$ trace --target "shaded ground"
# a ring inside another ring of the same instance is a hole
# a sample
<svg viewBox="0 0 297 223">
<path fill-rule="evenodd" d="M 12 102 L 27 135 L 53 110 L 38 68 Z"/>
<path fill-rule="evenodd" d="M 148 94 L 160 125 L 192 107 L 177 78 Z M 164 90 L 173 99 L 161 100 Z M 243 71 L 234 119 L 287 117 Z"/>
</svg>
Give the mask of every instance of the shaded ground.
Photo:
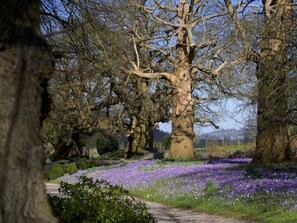
<svg viewBox="0 0 297 223">
<path fill-rule="evenodd" d="M 169 207 L 162 204 L 152 202 L 144 201 L 142 202 L 145 202 L 151 213 L 159 223 L 215 223 L 252 223 L 252 221 L 245 221 L 232 218 L 228 218 L 216 215 L 212 215 L 195 211 Z M 58 184 L 46 183 L 46 188 L 48 193 L 53 195 L 57 195 L 59 194 L 58 190 L 59 186 Z"/>
</svg>

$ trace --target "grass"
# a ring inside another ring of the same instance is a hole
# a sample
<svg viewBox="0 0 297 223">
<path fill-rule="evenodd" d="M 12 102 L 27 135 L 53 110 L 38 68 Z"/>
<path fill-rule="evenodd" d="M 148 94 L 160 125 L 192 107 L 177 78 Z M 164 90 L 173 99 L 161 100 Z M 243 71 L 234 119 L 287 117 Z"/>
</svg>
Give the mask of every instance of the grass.
<svg viewBox="0 0 297 223">
<path fill-rule="evenodd" d="M 218 199 L 214 194 L 219 188 L 215 186 L 213 182 L 209 181 L 204 189 L 206 195 L 201 198 L 198 198 L 190 193 L 183 194 L 179 196 L 170 196 L 173 194 L 160 192 L 160 188 L 167 186 L 168 179 L 158 181 L 154 186 L 143 190 L 136 190 L 130 191 L 133 195 L 146 200 L 165 204 L 171 206 L 182 208 L 192 209 L 212 214 L 216 214 L 248 220 L 270 223 L 293 223 L 297 222 L 297 213 L 293 211 L 289 211 L 288 209 L 275 206 L 268 206 L 265 200 L 270 200 L 270 195 L 260 194 L 253 199 L 248 200 L 244 199 L 237 200 L 231 204 L 225 203 L 223 198 Z"/>
<path fill-rule="evenodd" d="M 219 157 L 224 158 L 222 157 L 227 157 L 237 151 L 249 152 L 254 150 L 255 146 L 253 143 L 247 144 L 235 145 L 237 144 L 229 145 L 225 144 L 224 146 L 217 146 L 215 142 L 210 142 L 207 148 L 195 148 L 195 151 L 199 153 L 202 153 L 206 152 L 210 154 L 211 156 L 215 157 Z"/>
</svg>

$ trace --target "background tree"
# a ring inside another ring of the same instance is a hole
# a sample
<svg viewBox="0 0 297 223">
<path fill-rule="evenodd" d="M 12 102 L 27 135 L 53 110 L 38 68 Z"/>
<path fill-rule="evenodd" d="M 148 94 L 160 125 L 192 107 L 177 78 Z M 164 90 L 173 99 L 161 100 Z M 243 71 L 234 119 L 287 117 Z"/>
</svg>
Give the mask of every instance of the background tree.
<svg viewBox="0 0 297 223">
<path fill-rule="evenodd" d="M 289 61 L 289 44 L 292 32 L 293 25 L 292 14 L 292 1 L 287 0 L 265 1 L 261 1 L 262 5 L 257 2 L 252 1 L 244 2 L 238 0 L 234 6 L 231 1 L 225 0 L 229 13 L 235 24 L 241 37 L 243 47 L 243 51 L 239 60 L 244 59 L 254 63 L 256 67 L 257 87 L 257 128 L 256 151 L 253 162 L 267 163 L 276 162 L 288 161 L 292 159 L 291 151 L 289 146 L 288 133 L 288 101 L 289 97 L 288 93 L 290 72 Z M 261 29 L 256 28 L 256 32 L 251 32 L 247 27 L 252 14 L 255 10 L 258 12 L 262 10 L 264 12 L 256 14 L 262 16 L 256 19 L 262 27 Z M 244 17 L 239 13 L 246 13 Z M 252 36 L 252 41 L 249 37 Z"/>
<path fill-rule="evenodd" d="M 114 52 L 119 48 L 126 48 L 126 52 L 133 51 L 129 42 L 130 35 L 118 29 L 117 16 L 122 20 L 123 9 L 116 4 L 106 8 L 103 3 L 96 3 L 89 0 L 87 5 L 82 2 L 70 2 L 61 9 L 53 2 L 47 0 L 44 4 L 44 29 L 54 50 L 54 54 L 60 57 L 55 76 L 52 80 L 50 89 L 54 99 L 54 109 L 47 123 L 51 126 L 60 126 L 64 132 L 60 132 L 61 144 L 66 146 L 58 150 L 64 150 L 69 147 L 70 142 L 75 141 L 76 135 L 93 134 L 97 131 L 110 131 L 123 133 L 129 138 L 126 152 L 128 157 L 143 151 L 153 149 L 153 131 L 156 122 L 165 120 L 169 110 L 167 96 L 161 96 L 162 82 L 157 84 L 150 81 L 145 81 L 135 77 L 126 77 L 119 68 L 123 62 Z M 138 13 L 134 10 L 127 10 L 125 17 L 127 21 L 133 21 Z M 141 60 L 146 61 L 148 56 L 144 54 Z M 45 135 L 53 136 L 52 130 Z M 62 11 L 68 13 L 61 18 Z M 139 19 L 143 24 L 146 20 Z M 58 128 L 51 128 L 55 132 Z M 123 41 L 124 36 L 128 39 Z"/>
<path fill-rule="evenodd" d="M 45 78 L 48 78 L 53 69 L 53 62 L 49 49 L 47 45 L 40 35 L 40 12 L 38 0 L 26 0 L 22 1 L 14 0 L 12 1 L 1 1 L 0 12 L 0 91 L 1 95 L 0 102 L 0 118 L 1 122 L 0 135 L 0 222 L 29 223 L 36 222 L 55 222 L 48 205 L 43 179 L 42 168 L 42 162 L 44 158 L 42 143 L 40 139 L 39 131 L 41 123 L 42 95 L 46 97 Z"/>
<path fill-rule="evenodd" d="M 172 89 L 171 98 L 172 114 L 171 118 L 172 124 L 172 128 L 170 154 L 170 158 L 192 158 L 194 155 L 193 145 L 194 131 L 194 122 L 206 122 L 210 120 L 200 118 L 195 118 L 194 104 L 203 101 L 201 98 L 196 100 L 193 97 L 193 86 L 195 77 L 203 76 L 203 79 L 216 79 L 223 68 L 227 63 L 219 57 L 220 53 L 218 43 L 215 38 L 211 38 L 211 34 L 207 35 L 207 40 L 203 31 L 206 26 L 212 30 L 209 20 L 214 19 L 225 14 L 221 10 L 220 4 L 214 5 L 210 0 L 204 4 L 199 1 L 188 1 L 182 0 L 176 6 L 174 2 L 168 1 L 164 2 L 156 1 L 137 2 L 136 6 L 141 10 L 147 13 L 151 23 L 158 27 L 153 33 L 143 33 L 137 29 L 132 30 L 132 36 L 134 48 L 134 56 L 126 55 L 125 57 L 130 65 L 121 67 L 126 73 L 149 79 L 166 79 L 170 84 Z M 136 45 L 142 45 L 147 51 L 155 55 L 155 59 L 148 66 L 141 63 L 139 51 Z M 155 65 L 160 61 L 156 59 L 161 54 L 163 67 L 155 69 Z"/>
</svg>

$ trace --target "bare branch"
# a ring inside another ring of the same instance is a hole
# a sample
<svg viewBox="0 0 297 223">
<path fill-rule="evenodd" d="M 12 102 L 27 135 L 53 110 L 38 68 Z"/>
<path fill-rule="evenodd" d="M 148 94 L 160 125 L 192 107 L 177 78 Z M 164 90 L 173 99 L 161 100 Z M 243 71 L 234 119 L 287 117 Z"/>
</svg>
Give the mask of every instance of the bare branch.
<svg viewBox="0 0 297 223">
<path fill-rule="evenodd" d="M 134 35 L 132 35 L 133 45 L 135 53 L 137 64 L 136 65 L 139 70 L 139 68 L 140 64 L 138 51 L 135 39 Z"/>
<path fill-rule="evenodd" d="M 238 17 L 236 13 L 235 7 L 232 4 L 231 0 L 225 0 L 225 4 L 227 8 L 229 14 L 236 26 L 241 36 L 243 43 L 244 54 L 241 56 L 239 57 L 244 57 L 244 59 L 249 59 L 247 60 L 255 61 L 257 58 L 258 57 L 256 53 L 252 51 L 250 46 L 248 37 L 245 29 L 241 21 Z M 236 8 L 240 8 L 242 3 L 240 0 Z M 242 59 L 238 60 L 233 64 L 238 64 L 239 61 L 242 62 L 243 60 Z"/>
<path fill-rule="evenodd" d="M 203 102 L 214 101 L 218 100 L 218 98 L 212 98 L 214 97 L 210 98 L 201 98 L 194 100 L 193 101 L 194 104 L 199 104 Z"/>
<path fill-rule="evenodd" d="M 151 10 L 146 8 L 147 7 L 143 7 L 143 9 L 151 15 L 154 21 L 160 23 L 164 24 L 168 26 L 177 28 L 181 26 L 173 23 L 171 23 L 160 18 L 153 13 L 155 12 Z"/>
<path fill-rule="evenodd" d="M 162 54 L 173 63 L 174 63 L 175 59 L 171 56 L 171 54 L 160 48 L 156 48 L 150 45 L 144 44 L 141 45 L 144 46 L 147 48 L 153 50 L 151 51 L 160 52 Z"/>
<path fill-rule="evenodd" d="M 220 12 L 218 13 L 212 14 L 204 17 L 202 18 L 196 19 L 192 22 L 191 26 L 194 27 L 199 23 L 204 22 L 211 19 L 218 17 L 223 16 L 227 14 L 227 12 Z"/>
<path fill-rule="evenodd" d="M 227 61 L 226 61 L 220 65 L 217 69 L 213 69 L 206 67 L 201 64 L 193 64 L 191 70 L 192 73 L 195 73 L 200 71 L 201 72 L 205 73 L 212 76 L 210 77 L 213 78 L 217 78 L 219 76 L 219 72 L 227 65 Z"/>
<path fill-rule="evenodd" d="M 159 8 L 168 10 L 173 12 L 177 12 L 179 10 L 176 8 L 174 8 L 167 5 L 161 5 L 161 3 L 159 1 L 155 0 L 153 0 L 154 2 Z"/>
<path fill-rule="evenodd" d="M 162 78 L 167 80 L 171 82 L 172 84 L 175 80 L 175 76 L 170 73 L 164 72 L 156 72 L 150 73 L 144 72 L 140 70 L 135 67 L 134 68 L 136 69 L 132 70 L 129 70 L 123 67 L 121 67 L 121 70 L 127 74 L 130 75 L 132 74 L 142 78 L 151 79 L 162 79 Z"/>
<path fill-rule="evenodd" d="M 217 125 L 212 121 L 208 119 L 204 118 L 195 118 L 195 122 L 203 123 L 207 123 L 211 124 L 214 128 L 219 129 L 219 126 Z"/>
</svg>

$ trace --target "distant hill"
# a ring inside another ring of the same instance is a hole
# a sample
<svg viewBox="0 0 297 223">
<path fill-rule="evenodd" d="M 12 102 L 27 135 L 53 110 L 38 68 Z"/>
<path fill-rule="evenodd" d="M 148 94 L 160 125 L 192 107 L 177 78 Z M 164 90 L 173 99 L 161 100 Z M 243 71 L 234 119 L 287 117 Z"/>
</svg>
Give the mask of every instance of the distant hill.
<svg viewBox="0 0 297 223">
<path fill-rule="evenodd" d="M 240 130 L 234 129 L 222 129 L 211 132 L 202 134 L 198 136 L 198 141 L 194 146 L 197 148 L 204 148 L 206 145 L 206 141 L 215 141 L 217 145 L 221 145 L 221 144 L 223 140 L 224 138 L 224 142 L 228 144 L 237 144 L 239 139 L 241 143 L 249 143 L 254 141 L 254 136 L 246 137 L 246 130 L 244 129 L 238 129 Z"/>
<path fill-rule="evenodd" d="M 238 129 L 240 130 L 234 129 L 221 129 L 207 133 L 202 134 L 198 137 L 201 139 L 214 139 L 212 140 L 219 139 L 223 139 L 221 138 L 232 140 L 240 138 L 240 139 L 244 139 L 245 137 L 245 130 L 243 129 Z"/>
<path fill-rule="evenodd" d="M 162 131 L 163 130 L 158 129 L 154 129 L 154 139 L 157 143 L 161 143 L 164 136 L 166 136 L 170 135 L 170 133 Z"/>
</svg>

